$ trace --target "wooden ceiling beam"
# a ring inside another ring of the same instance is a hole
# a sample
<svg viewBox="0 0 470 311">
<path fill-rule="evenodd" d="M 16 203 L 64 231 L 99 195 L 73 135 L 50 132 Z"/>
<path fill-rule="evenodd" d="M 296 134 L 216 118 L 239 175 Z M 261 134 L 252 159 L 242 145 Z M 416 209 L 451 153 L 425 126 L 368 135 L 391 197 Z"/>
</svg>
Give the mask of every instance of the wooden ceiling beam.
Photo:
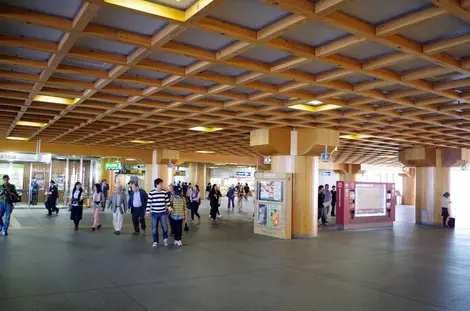
<svg viewBox="0 0 470 311">
<path fill-rule="evenodd" d="M 470 22 L 470 12 L 466 10 L 463 6 L 460 5 L 460 0 L 429 0 L 433 3 L 443 9 L 444 9 L 455 16 L 467 22 Z"/>
<path fill-rule="evenodd" d="M 410 14 L 393 20 L 377 26 L 376 31 L 376 35 L 383 37 L 395 34 L 403 31 L 413 26 L 416 26 L 431 19 L 447 14 L 449 13 L 446 10 L 438 7 L 432 7 L 416 12 Z"/>
<path fill-rule="evenodd" d="M 430 55 L 443 52 L 459 45 L 465 44 L 470 42 L 470 34 L 463 34 L 465 35 L 460 35 L 452 38 L 440 40 L 436 42 L 431 43 L 423 45 L 423 52 L 426 54 L 430 54 Z"/>
</svg>

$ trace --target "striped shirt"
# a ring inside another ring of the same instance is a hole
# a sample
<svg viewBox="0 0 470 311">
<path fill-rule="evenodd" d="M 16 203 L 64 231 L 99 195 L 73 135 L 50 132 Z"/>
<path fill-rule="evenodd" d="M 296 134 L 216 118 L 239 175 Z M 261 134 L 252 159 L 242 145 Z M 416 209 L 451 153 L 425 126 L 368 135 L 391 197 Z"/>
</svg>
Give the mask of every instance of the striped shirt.
<svg viewBox="0 0 470 311">
<path fill-rule="evenodd" d="M 161 213 L 166 212 L 166 210 L 170 205 L 170 200 L 168 195 L 166 191 L 162 189 L 160 190 L 154 189 L 149 193 L 147 207 L 146 211 L 148 212 L 155 213 Z"/>
<path fill-rule="evenodd" d="M 182 216 L 184 217 L 186 209 L 186 201 L 184 197 L 180 196 L 177 197 L 179 198 L 175 198 L 175 196 L 172 196 L 170 200 L 171 203 L 170 203 L 172 210 L 173 208 L 172 215 L 173 216 Z"/>
</svg>

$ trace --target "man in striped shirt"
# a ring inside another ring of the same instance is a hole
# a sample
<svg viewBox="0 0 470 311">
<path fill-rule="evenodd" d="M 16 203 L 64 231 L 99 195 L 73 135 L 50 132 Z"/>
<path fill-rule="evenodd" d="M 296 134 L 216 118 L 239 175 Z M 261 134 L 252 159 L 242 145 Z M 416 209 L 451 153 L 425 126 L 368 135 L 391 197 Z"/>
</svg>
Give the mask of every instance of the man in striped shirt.
<svg viewBox="0 0 470 311">
<path fill-rule="evenodd" d="M 162 188 L 163 184 L 163 179 L 157 178 L 154 182 L 155 189 L 154 189 L 149 193 L 146 214 L 152 217 L 152 221 L 153 247 L 157 247 L 159 241 L 158 226 L 160 222 L 163 234 L 163 241 L 165 246 L 169 245 L 168 244 L 167 216 L 167 212 L 171 211 L 169 195 L 168 196 L 167 191 Z"/>
</svg>

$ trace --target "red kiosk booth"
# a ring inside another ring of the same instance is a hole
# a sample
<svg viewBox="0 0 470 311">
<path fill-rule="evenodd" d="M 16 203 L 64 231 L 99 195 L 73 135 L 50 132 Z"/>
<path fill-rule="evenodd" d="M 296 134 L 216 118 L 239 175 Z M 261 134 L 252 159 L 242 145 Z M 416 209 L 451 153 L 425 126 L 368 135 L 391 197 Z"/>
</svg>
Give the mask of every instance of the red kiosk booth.
<svg viewBox="0 0 470 311">
<path fill-rule="evenodd" d="M 395 187 L 395 183 L 378 183 L 341 181 L 336 184 L 337 194 L 336 192 L 337 200 L 336 223 L 340 229 L 356 229 L 363 228 L 386 227 L 392 226 L 395 219 L 395 210 L 396 204 Z"/>
</svg>

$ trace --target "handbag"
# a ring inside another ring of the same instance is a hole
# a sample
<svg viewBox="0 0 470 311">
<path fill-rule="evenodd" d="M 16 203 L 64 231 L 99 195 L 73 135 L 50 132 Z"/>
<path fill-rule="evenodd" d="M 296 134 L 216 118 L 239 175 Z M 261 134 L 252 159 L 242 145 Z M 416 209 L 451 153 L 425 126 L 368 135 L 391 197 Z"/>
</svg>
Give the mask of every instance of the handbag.
<svg viewBox="0 0 470 311">
<path fill-rule="evenodd" d="M 188 223 L 185 223 L 184 232 L 188 232 L 187 233 L 189 232 L 189 228 L 187 224 Z"/>
<path fill-rule="evenodd" d="M 71 213 L 72 209 L 72 204 L 69 204 L 68 207 L 68 209 Z"/>
</svg>

